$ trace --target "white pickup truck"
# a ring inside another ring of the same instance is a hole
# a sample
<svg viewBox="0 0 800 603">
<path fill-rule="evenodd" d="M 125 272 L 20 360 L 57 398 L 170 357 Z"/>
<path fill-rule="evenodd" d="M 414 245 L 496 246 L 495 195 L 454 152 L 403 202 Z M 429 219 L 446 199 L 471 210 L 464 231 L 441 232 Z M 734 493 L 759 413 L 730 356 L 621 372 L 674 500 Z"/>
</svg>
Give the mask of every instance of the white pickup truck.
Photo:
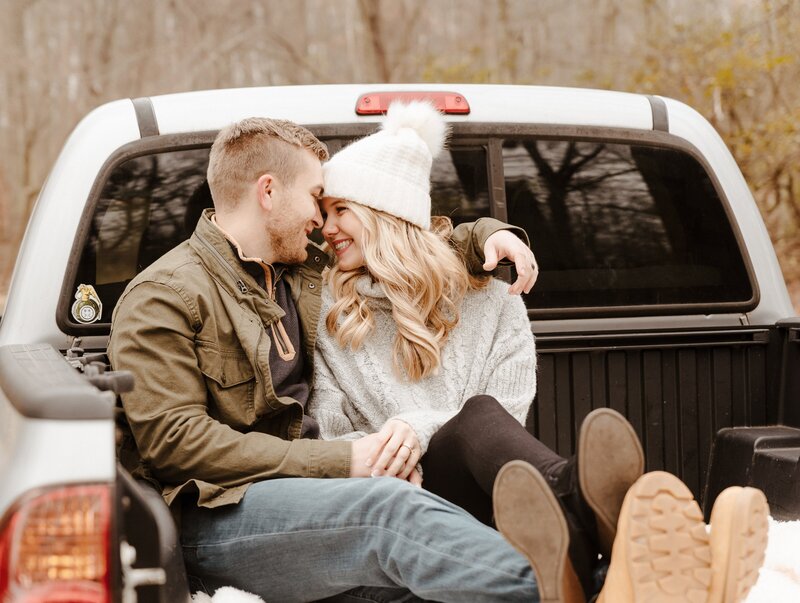
<svg viewBox="0 0 800 603">
<path fill-rule="evenodd" d="M 770 240 L 748 187 L 720 137 L 695 110 L 668 98 L 603 91 L 519 86 L 431 85 L 425 84 L 276 87 L 196 92 L 111 102 L 94 110 L 75 128 L 44 185 L 21 247 L 0 329 L 0 603 L 60 601 L 85 602 L 188 601 L 189 592 L 171 517 L 157 494 L 130 479 L 115 459 L 115 392 L 134 386 L 126 376 L 108 372 L 105 354 L 112 310 L 126 284 L 140 271 L 191 234 L 200 211 L 211 202 L 204 179 L 210 145 L 221 127 L 248 116 L 282 117 L 306 125 L 334 151 L 354 138 L 372 132 L 391 98 L 422 95 L 437 103 L 454 127 L 450 148 L 433 166 L 433 208 L 458 222 L 490 215 L 527 229 L 542 269 L 538 284 L 525 298 L 539 350 L 539 392 L 528 421 L 529 430 L 562 454 L 571 454 L 579 421 L 594 407 L 610 406 L 626 414 L 642 437 L 649 469 L 664 469 L 679 475 L 708 506 L 724 485 L 735 480 L 762 486 L 776 515 L 800 517 L 800 370 L 800 320 L 795 317 Z"/>
</svg>

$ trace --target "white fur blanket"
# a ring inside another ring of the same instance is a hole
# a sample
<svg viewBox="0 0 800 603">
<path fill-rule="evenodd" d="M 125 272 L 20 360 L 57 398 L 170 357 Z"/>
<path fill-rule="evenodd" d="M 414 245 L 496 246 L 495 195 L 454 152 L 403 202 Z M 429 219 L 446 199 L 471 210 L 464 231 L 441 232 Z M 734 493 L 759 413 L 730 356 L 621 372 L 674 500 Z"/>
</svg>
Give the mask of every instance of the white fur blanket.
<svg viewBox="0 0 800 603">
<path fill-rule="evenodd" d="M 778 522 L 770 519 L 769 537 L 765 562 L 760 572 L 759 579 L 747 598 L 745 603 L 787 603 L 800 601 L 800 521 Z"/>
<path fill-rule="evenodd" d="M 778 522 L 770 519 L 769 539 L 765 562 L 757 582 L 746 599 L 746 603 L 788 603 L 800 601 L 800 521 Z M 264 603 L 261 597 L 229 587 L 218 589 L 212 598 L 200 592 L 192 596 L 194 603 Z"/>
</svg>

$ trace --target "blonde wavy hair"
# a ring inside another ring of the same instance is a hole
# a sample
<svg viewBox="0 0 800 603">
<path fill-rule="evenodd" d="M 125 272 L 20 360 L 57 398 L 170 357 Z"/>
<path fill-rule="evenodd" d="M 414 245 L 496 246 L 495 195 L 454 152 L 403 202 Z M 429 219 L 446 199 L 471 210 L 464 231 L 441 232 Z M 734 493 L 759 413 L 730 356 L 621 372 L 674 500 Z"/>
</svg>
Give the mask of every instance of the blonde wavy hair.
<svg viewBox="0 0 800 603">
<path fill-rule="evenodd" d="M 380 284 L 392 305 L 392 315 L 397 327 L 393 350 L 393 366 L 398 377 L 405 369 L 406 377 L 415 382 L 437 373 L 441 363 L 441 352 L 450 332 L 459 323 L 461 302 L 467 290 L 484 288 L 489 280 L 488 276 L 475 277 L 468 272 L 461 257 L 448 241 L 454 227 L 448 217 L 432 216 L 430 232 L 397 217 L 350 201 L 345 203 L 362 224 L 361 249 L 365 262 L 364 266 L 350 271 L 343 271 L 334 265 L 327 277 L 335 301 L 326 318 L 326 326 L 341 346 L 357 350 L 374 328 L 373 313 L 366 300 L 356 289 L 357 278 L 367 274 Z"/>
</svg>

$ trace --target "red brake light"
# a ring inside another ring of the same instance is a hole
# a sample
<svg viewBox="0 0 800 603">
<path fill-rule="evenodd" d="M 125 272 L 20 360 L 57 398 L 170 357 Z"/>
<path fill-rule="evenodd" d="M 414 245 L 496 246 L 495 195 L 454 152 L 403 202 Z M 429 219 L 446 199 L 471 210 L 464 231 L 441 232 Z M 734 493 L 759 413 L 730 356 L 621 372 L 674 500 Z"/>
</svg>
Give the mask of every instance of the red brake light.
<svg viewBox="0 0 800 603">
<path fill-rule="evenodd" d="M 426 100 L 430 102 L 440 111 L 446 114 L 470 114 L 470 107 L 464 96 L 455 92 L 431 92 L 422 91 L 418 92 L 379 92 L 364 94 L 359 97 L 356 107 L 356 114 L 361 115 L 373 115 L 386 113 L 391 102 L 398 100 L 406 101 L 417 100 Z"/>
<path fill-rule="evenodd" d="M 22 500 L 10 517 L 0 528 L 0 601 L 8 603 L 108 603 L 110 599 L 110 539 L 111 505 L 110 485 L 82 485 L 64 487 Z"/>
</svg>

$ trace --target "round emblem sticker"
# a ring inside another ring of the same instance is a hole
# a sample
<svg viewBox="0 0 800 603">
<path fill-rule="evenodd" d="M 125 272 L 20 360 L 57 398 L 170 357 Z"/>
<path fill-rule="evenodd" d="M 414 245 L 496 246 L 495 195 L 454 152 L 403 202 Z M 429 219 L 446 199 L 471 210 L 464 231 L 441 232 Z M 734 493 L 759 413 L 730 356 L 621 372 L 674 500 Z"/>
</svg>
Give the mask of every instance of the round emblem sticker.
<svg viewBox="0 0 800 603">
<path fill-rule="evenodd" d="M 91 304 L 87 304 L 80 307 L 79 311 L 80 320 L 84 322 L 92 322 L 97 316 L 97 311 Z"/>
<path fill-rule="evenodd" d="M 80 284 L 77 289 L 75 296 L 76 301 L 73 304 L 71 310 L 72 317 L 79 323 L 84 324 L 90 324 L 99 320 L 102 314 L 102 303 L 92 285 Z"/>
</svg>

